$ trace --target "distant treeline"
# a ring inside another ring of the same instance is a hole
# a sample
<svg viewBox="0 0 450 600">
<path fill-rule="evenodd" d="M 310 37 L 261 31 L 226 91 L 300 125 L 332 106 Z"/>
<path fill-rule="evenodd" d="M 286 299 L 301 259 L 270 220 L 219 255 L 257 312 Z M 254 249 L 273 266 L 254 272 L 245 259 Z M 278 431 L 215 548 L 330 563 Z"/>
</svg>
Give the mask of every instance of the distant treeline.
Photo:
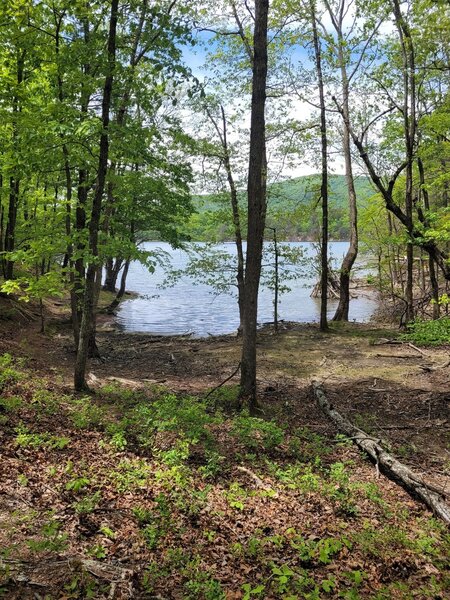
<svg viewBox="0 0 450 600">
<path fill-rule="evenodd" d="M 267 227 L 276 227 L 280 237 L 287 240 L 295 240 L 314 241 L 319 239 L 320 229 L 320 174 L 294 178 L 271 184 L 268 189 L 268 204 Z M 233 239 L 233 228 L 228 194 L 225 192 L 194 197 L 194 204 L 196 211 L 191 217 L 186 228 L 186 234 L 194 241 L 222 241 Z M 330 179 L 330 198 L 329 223 L 331 239 L 340 240 L 348 239 L 349 233 L 348 204 L 347 190 L 344 175 L 332 175 Z M 355 180 L 359 207 L 364 207 L 375 193 L 367 177 L 362 177 Z M 241 208 L 243 217 L 245 217 L 246 196 L 244 190 L 241 195 Z"/>
</svg>

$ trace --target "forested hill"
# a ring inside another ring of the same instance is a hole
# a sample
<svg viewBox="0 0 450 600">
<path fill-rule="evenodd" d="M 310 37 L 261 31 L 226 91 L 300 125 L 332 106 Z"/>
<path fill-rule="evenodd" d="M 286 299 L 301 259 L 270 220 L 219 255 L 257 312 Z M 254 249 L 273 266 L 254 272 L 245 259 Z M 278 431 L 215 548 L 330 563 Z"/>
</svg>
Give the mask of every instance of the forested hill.
<svg viewBox="0 0 450 600">
<path fill-rule="evenodd" d="M 270 185 L 268 189 L 268 211 L 267 226 L 276 228 L 282 238 L 293 240 L 315 240 L 319 238 L 320 220 L 320 174 L 289 179 Z M 222 241 L 233 237 L 228 193 L 196 196 L 193 201 L 197 211 L 191 218 L 187 231 L 193 240 L 210 241 Z M 332 175 L 330 178 L 329 217 L 330 239 L 343 240 L 348 238 L 348 199 L 344 175 Z M 365 177 L 360 177 L 355 181 L 359 207 L 365 206 L 374 192 L 369 180 Z M 244 208 L 245 193 L 242 193 L 242 214 L 245 215 Z"/>
</svg>

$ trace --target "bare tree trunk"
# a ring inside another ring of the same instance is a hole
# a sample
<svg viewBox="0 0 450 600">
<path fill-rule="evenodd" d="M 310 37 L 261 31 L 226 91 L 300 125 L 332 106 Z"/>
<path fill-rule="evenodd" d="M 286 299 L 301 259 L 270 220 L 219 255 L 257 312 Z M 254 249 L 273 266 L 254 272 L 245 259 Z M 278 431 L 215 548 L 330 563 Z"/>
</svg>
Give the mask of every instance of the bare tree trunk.
<svg viewBox="0 0 450 600">
<path fill-rule="evenodd" d="M 111 258 L 106 261 L 105 268 L 105 279 L 103 287 L 103 290 L 108 291 L 112 293 L 116 293 L 116 288 L 118 276 L 123 265 L 123 259 L 119 258 L 113 259 Z"/>
<path fill-rule="evenodd" d="M 403 109 L 403 119 L 406 161 L 405 213 L 408 224 L 408 233 L 413 227 L 413 169 L 414 147 L 416 135 L 416 93 L 415 56 L 410 29 L 401 12 L 399 0 L 392 0 L 393 10 L 403 57 L 403 86 L 404 90 Z M 414 319 L 413 291 L 414 247 L 411 238 L 407 246 L 407 276 L 405 298 L 407 304 L 406 323 Z"/>
<path fill-rule="evenodd" d="M 267 70 L 267 33 L 269 0 L 255 0 L 255 21 L 253 43 L 253 66 L 250 147 L 248 182 L 248 222 L 243 315 L 243 341 L 241 363 L 240 400 L 248 403 L 250 411 L 254 413 L 258 408 L 256 378 L 256 350 L 258 294 L 261 270 L 262 253 L 267 201 L 266 197 L 267 183 L 266 141 L 265 128 L 265 113 Z"/>
<path fill-rule="evenodd" d="M 346 41 L 344 35 L 344 21 L 346 13 L 346 1 L 341 0 L 336 15 L 332 12 L 330 4 L 325 2 L 337 34 L 337 44 L 338 58 L 341 75 L 342 105 L 342 110 L 344 117 L 344 126 L 342 143 L 345 163 L 345 174 L 348 197 L 350 233 L 349 248 L 343 260 L 340 270 L 340 292 L 339 303 L 333 318 L 334 321 L 348 321 L 349 316 L 351 271 L 358 254 L 358 237 L 356 193 L 354 183 L 350 142 L 350 135 L 348 125 L 350 119 L 349 98 L 349 81 L 346 64 Z"/>
<path fill-rule="evenodd" d="M 124 264 L 124 267 L 122 272 L 121 281 L 120 287 L 116 296 L 109 306 L 108 305 L 107 312 L 110 314 L 114 313 L 115 309 L 117 308 L 121 301 L 126 291 L 126 281 L 128 273 L 131 260 L 127 259 Z"/>
<path fill-rule="evenodd" d="M 242 238 L 242 233 L 237 188 L 234 179 L 228 142 L 227 123 L 225 111 L 222 105 L 220 105 L 222 126 L 220 128 L 209 107 L 205 105 L 205 110 L 219 137 L 223 152 L 223 160 L 230 192 L 230 201 L 232 212 L 237 259 L 237 269 L 236 276 L 238 292 L 238 303 L 240 324 L 238 330 L 238 335 L 242 335 L 243 323 L 244 289 L 245 285 L 244 278 L 244 256 Z"/>
<path fill-rule="evenodd" d="M 322 65 L 321 47 L 317 28 L 315 0 L 311 0 L 310 5 L 311 20 L 313 35 L 314 50 L 316 66 L 320 104 L 321 155 L 321 191 L 322 211 L 321 244 L 321 299 L 320 322 L 320 331 L 328 331 L 327 309 L 328 307 L 328 281 L 329 277 L 328 256 L 328 156 L 328 148 L 326 114 Z"/>
<path fill-rule="evenodd" d="M 432 291 L 433 309 L 433 319 L 438 319 L 440 316 L 439 293 L 439 285 L 436 270 L 435 263 L 432 257 L 430 255 L 428 261 L 430 282 Z M 429 212 L 430 206 L 428 191 L 425 185 L 425 173 L 422 159 L 419 156 L 417 161 L 418 165 L 420 182 L 420 189 L 423 199 L 424 209 Z"/>
</svg>

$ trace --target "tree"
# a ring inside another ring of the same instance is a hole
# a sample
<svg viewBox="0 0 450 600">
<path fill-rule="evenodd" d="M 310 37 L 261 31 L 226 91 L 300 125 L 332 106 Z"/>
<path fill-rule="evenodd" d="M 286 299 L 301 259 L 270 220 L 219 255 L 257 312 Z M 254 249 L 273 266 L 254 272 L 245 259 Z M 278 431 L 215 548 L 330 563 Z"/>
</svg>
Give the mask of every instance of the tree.
<svg viewBox="0 0 450 600">
<path fill-rule="evenodd" d="M 245 269 L 243 317 L 243 327 L 240 390 L 240 400 L 248 403 L 251 413 L 258 409 L 256 378 L 256 350 L 258 294 L 261 269 L 262 252 L 267 202 L 266 198 L 267 170 L 265 128 L 265 113 L 268 60 L 267 55 L 268 10 L 269 6 L 268 0 L 255 0 L 253 47 L 251 121 L 250 140 L 250 150 L 247 195 L 248 193 L 248 202 L 247 247 Z"/>
<path fill-rule="evenodd" d="M 102 128 L 99 143 L 99 158 L 96 183 L 89 223 L 89 241 L 90 261 L 87 269 L 83 305 L 83 314 L 81 322 L 74 377 L 74 386 L 77 391 L 81 391 L 87 388 L 86 379 L 86 366 L 88 355 L 89 345 L 95 332 L 95 286 L 99 271 L 98 259 L 99 255 L 98 239 L 99 235 L 103 196 L 105 187 L 109 153 L 109 135 L 108 128 L 110 121 L 110 112 L 112 100 L 112 92 L 116 62 L 116 40 L 119 4 L 119 0 L 112 0 L 111 5 L 107 51 L 107 70 L 103 90 L 101 120 Z"/>
<path fill-rule="evenodd" d="M 316 66 L 319 96 L 320 114 L 321 148 L 321 159 L 322 163 L 321 180 L 322 221 L 321 236 L 321 297 L 320 328 L 322 332 L 328 330 L 327 313 L 328 289 L 329 268 L 328 265 L 328 144 L 327 133 L 326 110 L 322 64 L 322 55 L 319 37 L 317 27 L 315 0 L 310 0 L 310 13 L 313 38 L 314 53 Z"/>
</svg>

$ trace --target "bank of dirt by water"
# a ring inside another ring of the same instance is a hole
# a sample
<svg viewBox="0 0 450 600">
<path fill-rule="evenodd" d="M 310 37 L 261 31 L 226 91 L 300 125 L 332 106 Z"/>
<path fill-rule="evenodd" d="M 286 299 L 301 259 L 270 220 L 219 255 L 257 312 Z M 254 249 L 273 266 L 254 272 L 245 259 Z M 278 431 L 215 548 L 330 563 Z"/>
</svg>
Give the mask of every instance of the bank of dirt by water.
<svg viewBox="0 0 450 600">
<path fill-rule="evenodd" d="M 223 469 L 209 480 L 204 475 L 211 451 L 195 444 L 188 459 L 190 497 L 182 501 L 173 469 L 178 463 L 160 463 L 162 456 L 177 447 L 169 435 L 157 434 L 151 449 L 135 446 L 131 436 L 127 446 L 111 445 L 107 426 L 101 424 L 82 430 L 73 427 L 70 395 L 74 353 L 69 328 L 56 308 L 45 335 L 39 334 L 37 322 L 15 317 L 0 322 L 0 352 L 23 358 L 27 377 L 43 380 L 42 387 L 65 399 L 53 415 L 43 412 L 37 420 L 32 381 L 4 391 L 9 397 L 21 393 L 32 402 L 2 426 L 3 468 L 1 519 L 7 526 L 0 541 L 8 549 L 6 559 L 33 566 L 16 570 L 6 584 L 11 598 L 31 598 L 47 589 L 50 597 L 87 597 L 67 588 L 67 572 L 82 573 L 95 582 L 96 598 L 304 598 L 314 592 L 317 598 L 445 598 L 450 591 L 445 576 L 445 535 L 425 507 L 383 476 L 348 443 L 336 444 L 336 429 L 318 409 L 311 391 L 311 381 L 320 381 L 334 406 L 368 434 L 378 439 L 398 457 L 446 495 L 450 490 L 450 367 L 442 367 L 448 360 L 450 347 L 418 348 L 413 345 L 387 343 L 397 335 L 396 329 L 354 324 L 335 326 L 325 335 L 314 325 L 284 324 L 277 336 L 269 326 L 258 335 L 258 384 L 264 419 L 283 426 L 286 442 L 267 451 L 257 435 L 254 447 L 243 448 L 234 437 L 235 419 L 233 407 L 238 374 L 221 389 L 207 410 L 225 410 L 221 426 L 209 425 L 216 436 L 215 452 L 223 457 Z M 152 398 L 162 390 L 199 401 L 235 371 L 240 359 L 240 341 L 231 336 L 203 339 L 152 336 L 100 330 L 98 340 L 102 359 L 90 363 L 90 384 L 97 392 L 91 401 L 111 418 L 131 419 L 134 400 L 114 389 Z M 54 510 L 59 531 L 67 534 L 67 545 L 47 554 L 32 554 L 26 540 L 39 536 L 39 524 L 18 520 L 20 511 L 49 515 Z M 17 426 L 68 437 L 67 449 L 17 447 Z M 148 540 L 153 521 L 143 527 L 133 510 L 142 505 L 161 521 L 160 497 L 168 499 L 172 525 L 164 522 L 154 541 Z M 114 468 L 132 463 L 134 476 L 146 483 L 132 483 L 122 492 Z M 74 506 L 99 492 L 102 499 L 91 512 L 81 513 Z M 319 555 L 325 539 L 341 540 L 322 563 Z M 297 443 L 304 453 L 301 465 L 288 448 Z M 183 503 L 201 502 L 201 509 L 194 515 Z M 73 490 L 72 480 L 86 478 L 85 489 Z M 300 559 L 296 545 L 305 543 L 302 552 L 311 551 L 310 559 Z M 378 490 L 373 501 L 361 496 L 363 490 Z M 59 576 L 64 579 L 64 596 L 56 594 Z M 335 475 L 341 463 L 351 480 Z M 49 568 L 42 574 L 35 565 L 38 560 Z M 391 541 L 395 528 L 404 537 Z M 311 579 L 300 592 L 302 576 Z M 342 542 L 342 531 L 348 531 L 348 541 Z M 351 488 L 352 506 L 345 505 Z M 315 453 L 322 465 L 313 467 Z M 375 543 L 376 529 L 384 533 Z M 146 592 L 141 581 L 147 572 Z M 208 584 L 199 573 L 209 573 Z M 54 564 L 65 565 L 60 574 Z"/>
</svg>

